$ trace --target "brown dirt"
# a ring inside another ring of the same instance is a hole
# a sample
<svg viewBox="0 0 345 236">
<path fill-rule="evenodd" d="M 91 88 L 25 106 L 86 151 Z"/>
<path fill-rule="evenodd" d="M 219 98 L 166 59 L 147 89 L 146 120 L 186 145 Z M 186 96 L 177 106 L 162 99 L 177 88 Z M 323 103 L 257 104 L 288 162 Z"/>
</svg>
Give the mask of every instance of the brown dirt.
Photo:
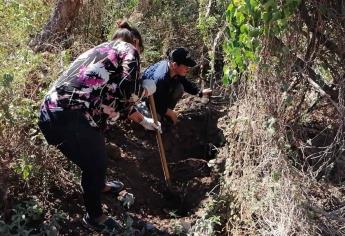
<svg viewBox="0 0 345 236">
<path fill-rule="evenodd" d="M 176 126 L 163 123 L 163 132 L 162 136 L 173 187 L 173 192 L 167 190 L 160 161 L 159 153 L 154 132 L 145 131 L 142 127 L 134 123 L 124 122 L 110 131 L 107 135 L 108 141 L 107 147 L 109 156 L 108 172 L 107 179 L 117 179 L 124 182 L 126 191 L 135 195 L 135 204 L 129 209 L 125 209 L 114 196 L 104 196 L 104 207 L 108 213 L 117 217 L 120 221 L 125 222 L 129 215 L 133 220 L 132 227 L 138 230 L 138 235 L 173 235 L 173 225 L 177 219 L 192 223 L 196 217 L 196 213 L 200 208 L 201 203 L 207 198 L 207 193 L 211 191 L 218 192 L 219 174 L 208 166 L 208 160 L 215 158 L 217 154 L 217 147 L 224 145 L 224 139 L 222 131 L 217 128 L 217 123 L 222 114 L 211 104 L 207 105 L 201 104 L 199 98 L 187 96 L 176 109 L 180 111 L 179 121 Z M 83 235 L 88 233 L 79 225 L 82 214 L 80 203 L 82 199 L 79 194 L 70 193 L 63 197 L 63 205 L 67 203 L 65 211 L 75 219 L 68 221 L 69 226 L 63 230 L 62 234 Z"/>
</svg>

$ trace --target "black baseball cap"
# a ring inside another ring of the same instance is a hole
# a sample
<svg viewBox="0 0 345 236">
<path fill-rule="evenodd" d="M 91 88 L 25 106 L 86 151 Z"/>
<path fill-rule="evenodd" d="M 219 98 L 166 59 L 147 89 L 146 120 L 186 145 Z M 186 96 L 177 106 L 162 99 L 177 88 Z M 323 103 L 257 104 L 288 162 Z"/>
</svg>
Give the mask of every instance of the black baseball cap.
<svg viewBox="0 0 345 236">
<path fill-rule="evenodd" d="M 181 47 L 173 50 L 169 53 L 169 59 L 172 61 L 178 63 L 176 64 L 181 64 L 189 67 L 193 67 L 197 64 L 191 57 L 189 51 L 185 48 Z"/>
</svg>

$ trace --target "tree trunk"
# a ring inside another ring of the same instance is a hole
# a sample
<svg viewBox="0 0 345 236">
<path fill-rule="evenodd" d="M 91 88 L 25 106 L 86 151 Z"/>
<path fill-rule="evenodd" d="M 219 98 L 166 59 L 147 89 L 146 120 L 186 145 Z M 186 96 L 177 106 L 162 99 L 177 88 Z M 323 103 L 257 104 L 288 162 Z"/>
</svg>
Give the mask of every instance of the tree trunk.
<svg viewBox="0 0 345 236">
<path fill-rule="evenodd" d="M 58 0 L 51 16 L 49 20 L 42 31 L 38 34 L 30 41 L 29 45 L 35 52 L 44 51 L 50 51 L 56 49 L 58 43 L 66 43 L 66 39 L 69 33 L 71 32 L 73 24 L 78 14 L 79 10 L 82 5 L 82 0 Z"/>
</svg>

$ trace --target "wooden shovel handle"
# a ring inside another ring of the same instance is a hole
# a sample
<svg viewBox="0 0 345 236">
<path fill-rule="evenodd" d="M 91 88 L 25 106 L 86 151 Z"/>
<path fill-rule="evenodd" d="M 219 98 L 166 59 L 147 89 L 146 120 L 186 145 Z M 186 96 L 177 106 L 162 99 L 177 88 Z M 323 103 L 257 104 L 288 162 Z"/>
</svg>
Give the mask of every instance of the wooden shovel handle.
<svg viewBox="0 0 345 236">
<path fill-rule="evenodd" d="M 171 183 L 169 171 L 166 159 L 165 154 L 164 148 L 162 140 L 161 134 L 157 129 L 157 132 L 156 137 L 159 149 L 160 158 L 164 175 L 167 186 L 169 188 L 171 187 Z M 153 95 L 149 96 L 149 102 L 150 106 L 151 114 L 156 125 L 157 124 L 158 126 L 158 119 L 155 104 L 153 96 L 151 96 Z"/>
</svg>

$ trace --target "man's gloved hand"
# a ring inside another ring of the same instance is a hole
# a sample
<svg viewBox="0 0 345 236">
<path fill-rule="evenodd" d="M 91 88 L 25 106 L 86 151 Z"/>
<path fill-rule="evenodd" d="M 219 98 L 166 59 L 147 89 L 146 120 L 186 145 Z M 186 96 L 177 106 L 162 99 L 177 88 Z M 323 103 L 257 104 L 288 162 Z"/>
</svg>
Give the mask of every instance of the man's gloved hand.
<svg viewBox="0 0 345 236">
<path fill-rule="evenodd" d="M 205 104 L 209 102 L 210 97 L 212 93 L 212 90 L 209 88 L 205 88 L 207 89 L 203 89 L 201 92 L 202 96 L 201 102 Z"/>
<path fill-rule="evenodd" d="M 161 124 L 162 123 L 158 122 L 158 125 L 153 122 L 155 121 L 151 118 L 145 117 L 144 115 L 144 119 L 138 124 L 141 124 L 145 129 L 150 130 L 157 130 L 161 133 L 162 133 Z"/>
<path fill-rule="evenodd" d="M 202 95 L 205 96 L 210 96 L 212 93 L 212 89 L 208 88 L 202 90 Z"/>
<path fill-rule="evenodd" d="M 177 113 L 174 111 L 168 108 L 166 113 L 164 114 L 168 117 L 169 117 L 173 124 L 176 125 L 177 121 Z"/>
</svg>

